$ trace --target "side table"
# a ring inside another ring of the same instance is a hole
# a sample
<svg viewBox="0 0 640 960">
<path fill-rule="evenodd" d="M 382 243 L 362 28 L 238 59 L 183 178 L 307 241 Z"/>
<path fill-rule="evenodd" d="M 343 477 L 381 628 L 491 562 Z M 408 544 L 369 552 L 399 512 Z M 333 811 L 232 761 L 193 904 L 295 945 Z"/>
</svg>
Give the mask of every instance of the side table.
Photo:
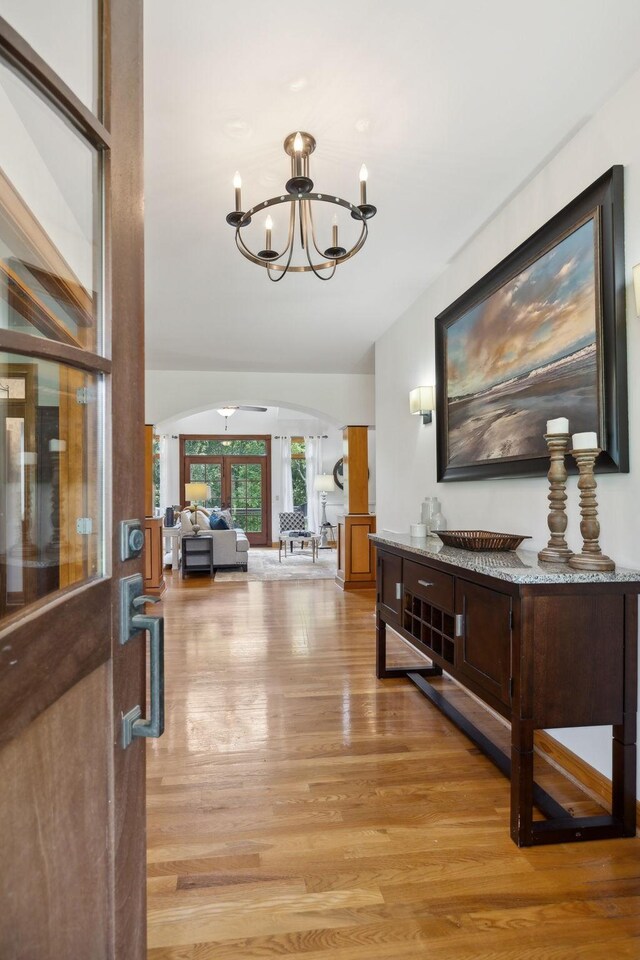
<svg viewBox="0 0 640 960">
<path fill-rule="evenodd" d="M 182 538 L 182 551 L 181 570 L 183 578 L 193 572 L 206 572 L 213 575 L 213 541 L 212 537 L 196 535 L 187 535 Z"/>
<path fill-rule="evenodd" d="M 327 521 L 326 523 L 322 524 L 319 533 L 320 540 L 318 545 L 318 549 L 333 549 L 336 544 L 336 535 L 337 527 Z"/>
<path fill-rule="evenodd" d="M 172 527 L 163 526 L 162 532 L 165 543 L 165 547 L 171 550 L 172 559 L 171 560 L 171 569 L 176 571 L 179 567 L 179 555 L 180 541 L 182 534 L 180 523 Z"/>
</svg>

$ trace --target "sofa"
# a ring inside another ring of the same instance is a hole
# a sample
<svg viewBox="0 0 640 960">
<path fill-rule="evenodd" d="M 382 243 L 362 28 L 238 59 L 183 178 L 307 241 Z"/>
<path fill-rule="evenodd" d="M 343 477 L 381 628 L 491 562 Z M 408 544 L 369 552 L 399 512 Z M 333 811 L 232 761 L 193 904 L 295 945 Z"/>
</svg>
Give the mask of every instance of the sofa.
<svg viewBox="0 0 640 960">
<path fill-rule="evenodd" d="M 213 538 L 213 564 L 214 568 L 234 566 L 239 567 L 246 572 L 248 568 L 248 560 L 249 542 L 245 533 L 240 529 L 211 530 L 209 512 L 199 509 L 196 513 L 187 508 L 180 513 L 180 522 L 182 535 L 194 535 L 197 531 L 199 536 Z"/>
</svg>

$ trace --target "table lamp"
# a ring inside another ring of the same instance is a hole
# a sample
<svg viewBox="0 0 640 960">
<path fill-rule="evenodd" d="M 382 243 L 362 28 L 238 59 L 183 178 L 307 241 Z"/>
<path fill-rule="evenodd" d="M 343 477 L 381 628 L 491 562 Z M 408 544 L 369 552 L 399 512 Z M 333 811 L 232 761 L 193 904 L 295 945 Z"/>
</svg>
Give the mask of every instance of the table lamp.
<svg viewBox="0 0 640 960">
<path fill-rule="evenodd" d="M 314 491 L 321 493 L 322 516 L 321 517 L 320 531 L 321 539 L 319 548 L 328 548 L 328 532 L 331 528 L 331 524 L 327 521 L 326 512 L 327 493 L 332 492 L 335 488 L 334 480 L 332 474 L 323 475 L 319 474 L 314 479 Z"/>
<path fill-rule="evenodd" d="M 211 494 L 210 484 L 202 482 L 190 482 L 185 484 L 185 500 L 189 500 L 194 511 L 193 523 L 195 527 L 197 516 L 197 501 L 203 503 L 210 498 Z"/>
</svg>

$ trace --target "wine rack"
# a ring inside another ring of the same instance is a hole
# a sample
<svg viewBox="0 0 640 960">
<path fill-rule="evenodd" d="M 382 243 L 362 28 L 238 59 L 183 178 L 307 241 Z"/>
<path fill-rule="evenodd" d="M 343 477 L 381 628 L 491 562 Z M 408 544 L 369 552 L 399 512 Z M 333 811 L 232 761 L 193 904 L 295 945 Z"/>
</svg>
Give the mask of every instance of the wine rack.
<svg viewBox="0 0 640 960">
<path fill-rule="evenodd" d="M 411 636 L 421 644 L 428 648 L 428 653 L 432 653 L 447 664 L 454 665 L 455 661 L 455 624 L 453 616 L 443 611 L 429 602 L 411 593 L 405 591 L 403 609 L 403 627 Z"/>
</svg>

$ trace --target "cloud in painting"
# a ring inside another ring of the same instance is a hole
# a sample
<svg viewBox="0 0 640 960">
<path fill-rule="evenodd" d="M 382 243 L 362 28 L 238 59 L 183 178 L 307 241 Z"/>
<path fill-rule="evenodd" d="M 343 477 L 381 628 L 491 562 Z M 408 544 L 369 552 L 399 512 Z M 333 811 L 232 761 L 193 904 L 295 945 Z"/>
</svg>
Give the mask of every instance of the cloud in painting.
<svg viewBox="0 0 640 960">
<path fill-rule="evenodd" d="M 491 296 L 459 318 L 449 329 L 447 338 L 448 390 L 449 398 L 475 394 L 568 355 L 596 340 L 594 243 L 595 220 L 591 218 L 525 270 L 506 283 Z"/>
</svg>

